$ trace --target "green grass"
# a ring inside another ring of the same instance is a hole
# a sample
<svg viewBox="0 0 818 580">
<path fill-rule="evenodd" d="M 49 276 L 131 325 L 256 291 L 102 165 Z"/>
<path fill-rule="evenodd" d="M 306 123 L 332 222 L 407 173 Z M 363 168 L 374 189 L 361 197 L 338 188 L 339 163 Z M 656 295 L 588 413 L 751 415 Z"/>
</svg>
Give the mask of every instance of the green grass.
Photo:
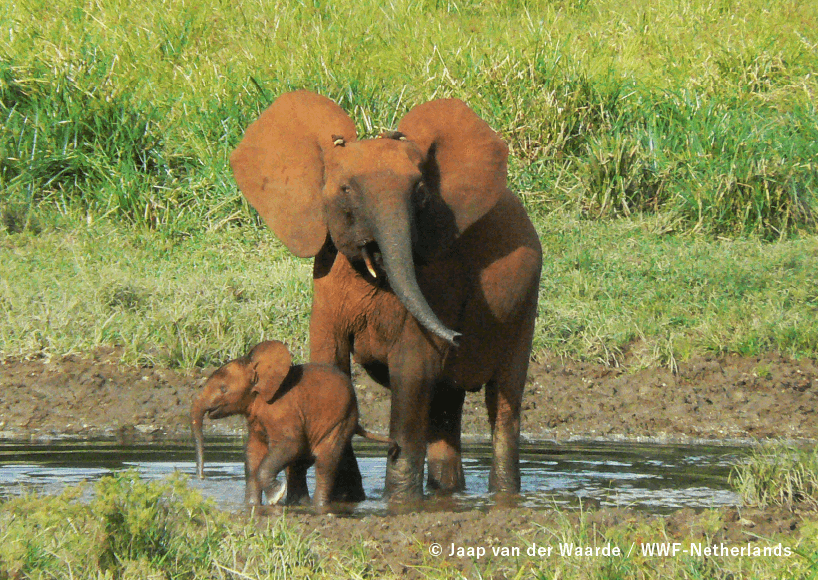
<svg viewBox="0 0 818 580">
<path fill-rule="evenodd" d="M 9 355 L 88 353 L 101 346 L 121 345 L 124 362 L 187 368 L 221 363 L 245 353 L 250 346 L 267 337 L 286 341 L 299 362 L 308 359 L 308 325 L 311 297 L 311 261 L 294 258 L 265 228 L 237 227 L 188 235 L 171 235 L 160 230 L 122 228 L 107 222 L 37 213 L 35 219 L 41 232 L 0 233 L 0 354 Z M 569 214 L 553 212 L 538 224 L 545 254 L 534 348 L 534 358 L 549 355 L 631 366 L 674 365 L 695 355 L 735 353 L 751 357 L 769 351 L 814 358 L 818 352 L 818 237 L 806 236 L 773 243 L 752 239 L 730 241 L 664 233 L 665 223 L 658 219 L 628 218 L 612 222 L 579 220 Z"/>
<path fill-rule="evenodd" d="M 815 323 L 818 241 L 812 235 L 770 245 L 755 239 L 726 240 L 665 234 L 666 223 L 660 219 L 635 219 L 590 223 L 552 214 L 539 229 L 545 253 L 534 353 L 549 352 L 576 359 L 594 360 L 610 364 L 670 365 L 704 353 L 718 354 L 733 353 L 752 356 L 772 350 L 798 356 L 816 356 L 818 341 L 818 327 Z"/>
<path fill-rule="evenodd" d="M 306 536 L 288 516 L 258 518 L 223 512 L 188 487 L 185 478 L 177 475 L 159 482 L 143 482 L 131 471 L 103 477 L 95 484 L 93 497 L 85 487 L 69 488 L 58 496 L 31 494 L 0 501 L 0 578 L 77 578 L 166 579 L 287 578 L 399 578 L 409 572 L 429 579 L 492 578 L 553 578 L 599 580 L 653 578 L 689 579 L 742 578 L 765 580 L 771 578 L 814 579 L 818 563 L 817 524 L 813 514 L 807 514 L 796 530 L 787 534 L 754 538 L 753 545 L 764 547 L 782 545 L 793 552 L 788 556 L 699 556 L 681 553 L 671 557 L 648 556 L 641 553 L 642 542 L 678 542 L 686 549 L 692 542 L 704 546 L 718 545 L 726 541 L 720 534 L 729 514 L 722 510 L 710 510 L 690 518 L 688 531 L 675 530 L 664 517 L 593 517 L 591 513 L 553 512 L 546 522 L 521 531 L 514 543 L 521 548 L 521 556 L 451 559 L 429 556 L 429 544 L 439 538 L 407 532 L 407 539 L 415 542 L 418 551 L 393 572 L 375 572 L 370 549 L 379 552 L 381 540 L 377 535 L 340 547 L 322 537 L 320 530 Z M 620 555 L 592 557 L 558 556 L 558 546 L 566 542 L 582 546 L 619 547 Z M 528 556 L 525 551 L 532 545 L 553 547 L 551 557 Z M 485 546 L 493 544 L 491 538 L 470 538 L 467 533 L 463 540 Z M 728 546 L 747 546 L 746 542 L 727 541 Z"/>
<path fill-rule="evenodd" d="M 471 1 L 317 2 L 228 3 L 149 0 L 136 11 L 123 1 L 45 3 L 35 0 L 0 7 L 0 189 L 26 208 L 44 202 L 63 209 L 78 208 L 124 221 L 187 232 L 255 219 L 237 194 L 226 161 L 244 129 L 277 94 L 301 86 L 329 95 L 348 110 L 365 136 L 394 125 L 411 106 L 442 95 L 462 97 L 502 134 L 511 147 L 511 186 L 522 193 L 535 216 L 563 206 L 589 219 L 658 212 L 688 231 L 777 238 L 799 228 L 814 231 L 818 114 L 815 109 L 818 11 L 803 2 L 672 0 L 664 3 Z"/>
<path fill-rule="evenodd" d="M 770 505 L 786 506 L 791 509 L 796 505 L 800 507 L 818 508 L 818 447 L 811 450 L 799 449 L 780 443 L 764 445 L 755 449 L 748 457 L 733 468 L 730 478 L 733 486 L 740 494 L 745 504 L 764 507 Z"/>
<path fill-rule="evenodd" d="M 178 579 L 243 577 L 242 573 L 271 579 L 304 577 L 306 571 L 322 572 L 319 559 L 308 547 L 308 539 L 292 529 L 284 518 L 256 526 L 252 520 L 237 521 L 189 488 L 185 479 L 178 475 L 159 482 L 143 482 L 132 471 L 103 477 L 95 486 L 93 499 L 81 501 L 82 488 L 70 488 L 58 496 L 26 495 L 0 503 L 0 578 L 116 578 L 127 579 L 166 578 Z"/>
<path fill-rule="evenodd" d="M 535 352 L 610 363 L 670 365 L 703 352 L 757 354 L 771 349 L 801 357 L 818 353 L 815 214 L 818 147 L 818 52 L 818 11 L 808 3 L 747 0 L 640 2 L 547 2 L 427 0 L 244 3 L 147 0 L 137 11 L 121 0 L 50 3 L 32 0 L 0 6 L 0 350 L 5 354 L 87 352 L 100 345 L 123 345 L 127 362 L 188 367 L 222 361 L 266 336 L 287 340 L 303 360 L 309 304 L 309 263 L 292 258 L 271 236 L 237 191 L 226 160 L 247 126 L 280 92 L 303 87 L 334 97 L 353 116 L 363 136 L 391 127 L 414 105 L 443 95 L 464 98 L 510 145 L 510 184 L 523 200 L 543 240 L 545 260 Z"/>
<path fill-rule="evenodd" d="M 191 236 L 171 236 L 151 230 L 121 230 L 106 223 L 70 222 L 38 234 L 0 235 L 0 252 L 3 256 L 0 277 L 0 350 L 6 354 L 45 353 L 86 353 L 101 345 L 124 345 L 124 362 L 189 368 L 217 364 L 246 353 L 250 346 L 267 337 L 287 341 L 296 359 L 305 360 L 306 332 L 311 296 L 309 261 L 295 259 L 268 231 L 252 228 Z"/>
</svg>

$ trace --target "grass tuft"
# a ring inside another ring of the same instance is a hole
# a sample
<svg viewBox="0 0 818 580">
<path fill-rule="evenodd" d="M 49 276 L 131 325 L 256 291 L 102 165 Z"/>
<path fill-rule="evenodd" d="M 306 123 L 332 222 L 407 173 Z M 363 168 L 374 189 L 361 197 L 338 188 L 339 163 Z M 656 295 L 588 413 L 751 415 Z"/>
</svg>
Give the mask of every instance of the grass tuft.
<svg viewBox="0 0 818 580">
<path fill-rule="evenodd" d="M 58 496 L 25 495 L 0 504 L 0 577 L 5 578 L 152 578 L 156 577 L 182 579 L 239 577 L 294 578 L 321 571 L 322 561 L 308 548 L 308 540 L 292 528 L 284 518 L 256 524 L 252 519 L 242 521 L 216 509 L 215 504 L 188 487 L 186 478 L 177 474 L 159 482 L 144 482 L 131 470 L 104 477 L 96 483 L 92 500 L 83 499 L 84 488 L 70 488 Z"/>
<path fill-rule="evenodd" d="M 656 577 L 669 578 L 810 578 L 816 565 L 816 521 L 807 513 L 797 529 L 783 537 L 759 538 L 761 548 L 781 543 L 796 556 L 696 556 L 691 553 L 665 557 L 643 553 L 643 543 L 677 543 L 686 548 L 693 543 L 714 547 L 724 543 L 723 531 L 731 516 L 727 510 L 713 510 L 681 517 L 690 524 L 686 532 L 666 518 L 593 511 L 557 511 L 545 515 L 545 522 L 523 526 L 515 543 L 521 550 L 520 555 L 474 559 L 439 558 L 429 555 L 429 543 L 436 539 L 420 532 L 406 536 L 418 551 L 392 569 L 371 559 L 392 544 L 375 535 L 362 543 L 315 532 L 306 536 L 289 517 L 258 517 L 222 512 L 187 486 L 186 479 L 178 474 L 162 481 L 144 482 L 131 470 L 102 478 L 95 485 L 93 498 L 85 487 L 69 488 L 59 496 L 29 494 L 0 502 L 0 578 L 147 578 L 202 579 L 248 578 L 397 578 L 413 572 L 428 578 L 474 577 L 599 579 Z M 612 553 L 589 557 L 576 555 L 576 548 L 606 548 Z M 535 547 L 552 547 L 551 556 L 527 552 Z M 484 546 L 502 547 L 496 539 L 486 538 Z"/>
<path fill-rule="evenodd" d="M 765 445 L 754 449 L 747 459 L 734 467 L 730 476 L 730 482 L 742 498 L 745 504 L 763 507 L 771 505 L 784 506 L 791 509 L 796 505 L 818 508 L 818 448 L 811 450 L 798 449 L 781 443 Z"/>
</svg>

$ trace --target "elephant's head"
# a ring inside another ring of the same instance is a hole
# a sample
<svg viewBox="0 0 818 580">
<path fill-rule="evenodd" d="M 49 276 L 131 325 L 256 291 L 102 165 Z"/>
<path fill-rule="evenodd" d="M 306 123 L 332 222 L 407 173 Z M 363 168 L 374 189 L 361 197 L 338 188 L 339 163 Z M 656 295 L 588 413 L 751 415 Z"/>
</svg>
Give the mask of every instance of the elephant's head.
<svg viewBox="0 0 818 580">
<path fill-rule="evenodd" d="M 315 256 L 329 239 L 363 276 L 385 278 L 403 305 L 428 330 L 455 345 L 460 334 L 446 327 L 436 316 L 421 293 L 415 275 L 415 260 L 427 260 L 451 245 L 455 238 L 492 208 L 506 188 L 507 148 L 497 134 L 459 99 L 434 100 L 411 110 L 398 126 L 398 131 L 383 133 L 380 138 L 357 141 L 354 123 L 338 105 L 324 97 L 303 90 L 281 95 L 249 128 L 230 160 L 240 190 L 285 245 L 299 257 Z"/>
<path fill-rule="evenodd" d="M 191 405 L 191 427 L 196 449 L 197 472 L 199 477 L 203 478 L 203 421 L 205 414 L 212 419 L 216 419 L 238 414 L 247 415 L 250 406 L 258 395 L 268 401 L 272 400 L 291 369 L 291 355 L 283 343 L 276 341 L 266 341 L 255 346 L 248 355 L 229 362 L 215 371 L 206 381 L 202 390 Z"/>
</svg>

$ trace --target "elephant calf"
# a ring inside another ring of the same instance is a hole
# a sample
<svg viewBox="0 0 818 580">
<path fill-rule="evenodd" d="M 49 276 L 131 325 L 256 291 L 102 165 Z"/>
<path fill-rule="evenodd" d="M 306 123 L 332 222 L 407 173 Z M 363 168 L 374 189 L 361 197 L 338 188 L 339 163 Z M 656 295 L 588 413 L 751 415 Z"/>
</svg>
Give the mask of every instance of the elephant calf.
<svg viewBox="0 0 818 580">
<path fill-rule="evenodd" d="M 197 472 L 203 478 L 203 419 L 205 415 L 216 419 L 238 414 L 246 415 L 249 431 L 245 466 L 246 480 L 245 503 L 260 506 L 264 490 L 269 503 L 275 503 L 281 494 L 273 498 L 272 483 L 283 468 L 288 468 L 288 504 L 308 496 L 306 489 L 306 469 L 314 463 L 316 484 L 312 503 L 318 509 L 324 508 L 331 499 L 339 499 L 332 495 L 340 461 L 354 434 L 390 444 L 389 456 L 397 455 L 398 449 L 393 439 L 368 433 L 358 424 L 358 409 L 354 390 L 348 376 L 332 366 L 320 364 L 291 365 L 291 356 L 285 345 L 278 341 L 266 341 L 255 346 L 248 355 L 229 362 L 212 374 L 191 406 L 191 425 L 196 447 Z M 344 499 L 361 500 L 365 497 Z"/>
</svg>

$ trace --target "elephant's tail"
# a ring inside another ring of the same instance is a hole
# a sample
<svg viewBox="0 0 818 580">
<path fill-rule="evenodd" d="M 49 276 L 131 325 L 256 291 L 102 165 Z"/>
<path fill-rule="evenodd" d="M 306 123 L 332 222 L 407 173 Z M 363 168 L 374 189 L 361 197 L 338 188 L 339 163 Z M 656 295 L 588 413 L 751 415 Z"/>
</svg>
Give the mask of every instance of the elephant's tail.
<svg viewBox="0 0 818 580">
<path fill-rule="evenodd" d="M 389 444 L 388 457 L 392 460 L 396 460 L 400 452 L 400 447 L 395 440 L 387 436 L 373 433 L 368 431 L 359 424 L 356 427 L 355 434 L 375 441 Z"/>
</svg>

